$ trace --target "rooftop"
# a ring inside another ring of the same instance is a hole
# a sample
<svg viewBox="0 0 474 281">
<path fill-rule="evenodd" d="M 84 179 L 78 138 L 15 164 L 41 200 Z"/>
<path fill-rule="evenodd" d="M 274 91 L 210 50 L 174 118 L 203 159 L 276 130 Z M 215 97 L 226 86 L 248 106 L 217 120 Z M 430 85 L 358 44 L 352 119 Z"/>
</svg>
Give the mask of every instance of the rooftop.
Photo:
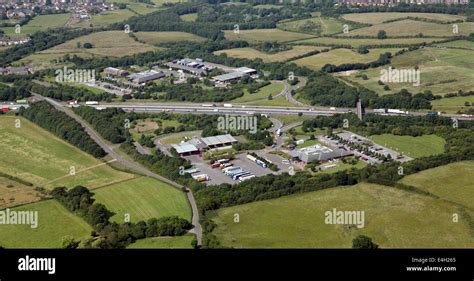
<svg viewBox="0 0 474 281">
<path fill-rule="evenodd" d="M 202 142 L 203 142 L 208 146 L 217 145 L 221 144 L 237 142 L 237 140 L 229 134 L 225 134 L 227 135 L 222 135 L 207 137 L 201 138 Z"/>
<path fill-rule="evenodd" d="M 181 154 L 182 153 L 186 153 L 198 151 L 198 148 L 192 144 L 188 143 L 183 143 L 179 144 L 172 144 L 172 146 L 177 152 L 177 153 Z"/>
</svg>

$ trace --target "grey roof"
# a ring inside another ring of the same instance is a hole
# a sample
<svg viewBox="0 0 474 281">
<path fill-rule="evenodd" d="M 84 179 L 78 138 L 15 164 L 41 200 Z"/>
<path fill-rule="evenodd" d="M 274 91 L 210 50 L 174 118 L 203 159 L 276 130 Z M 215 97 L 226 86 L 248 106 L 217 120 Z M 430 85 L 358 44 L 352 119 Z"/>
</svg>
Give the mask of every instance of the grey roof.
<svg viewBox="0 0 474 281">
<path fill-rule="evenodd" d="M 184 143 L 180 144 L 172 144 L 172 146 L 179 154 L 184 153 L 186 153 L 198 151 L 200 150 L 195 146 L 193 144 L 187 143 Z"/>
<path fill-rule="evenodd" d="M 222 135 L 207 137 L 201 138 L 202 142 L 203 142 L 208 146 L 217 145 L 221 144 L 232 143 L 237 142 L 237 140 L 229 134 L 224 134 L 226 135 Z"/>
<path fill-rule="evenodd" d="M 243 72 L 230 72 L 232 73 L 228 73 L 220 75 L 213 77 L 213 79 L 221 81 L 226 81 L 235 79 L 243 77 L 245 75 L 247 75 Z"/>
</svg>

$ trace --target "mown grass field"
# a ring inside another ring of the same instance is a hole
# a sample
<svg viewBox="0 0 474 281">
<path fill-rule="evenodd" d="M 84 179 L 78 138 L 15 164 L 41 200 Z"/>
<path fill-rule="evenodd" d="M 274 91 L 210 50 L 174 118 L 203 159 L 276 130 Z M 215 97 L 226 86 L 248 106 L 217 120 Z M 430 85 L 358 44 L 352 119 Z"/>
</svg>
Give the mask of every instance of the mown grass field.
<svg viewBox="0 0 474 281">
<path fill-rule="evenodd" d="M 32 34 L 38 31 L 45 31 L 50 28 L 63 27 L 71 16 L 70 14 L 52 14 L 50 15 L 42 15 L 36 16 L 30 21 L 25 25 L 21 27 L 21 31 L 18 35 L 15 31 L 15 27 L 8 27 L 0 28 L 2 30 L 5 32 L 5 35 L 12 36 L 25 36 L 28 34 Z"/>
<path fill-rule="evenodd" d="M 402 183 L 415 186 L 448 200 L 461 204 L 469 208 L 474 208 L 474 161 L 463 161 L 441 166 L 404 177 L 401 181 Z"/>
<path fill-rule="evenodd" d="M 38 211 L 38 227 L 34 229 L 29 225 L 0 225 L 0 246 L 6 248 L 60 248 L 63 237 L 67 236 L 71 236 L 78 240 L 89 237 L 93 228 L 83 220 L 66 209 L 59 203 L 54 200 L 49 200 L 26 205 L 11 209 L 15 211 Z"/>
<path fill-rule="evenodd" d="M 317 16 L 312 18 L 293 21 L 285 21 L 278 24 L 278 28 L 289 31 L 300 32 L 318 35 L 330 35 L 339 33 L 343 32 L 343 24 L 334 18 Z"/>
<path fill-rule="evenodd" d="M 135 175 L 115 170 L 103 162 L 95 158 L 60 139 L 25 119 L 11 116 L 2 116 L 0 119 L 0 151 L 2 151 L 2 157 L 0 161 L 0 171 L 10 175 L 15 176 L 39 186 L 50 189 L 59 186 L 73 187 L 77 185 L 83 185 L 89 188 L 96 188 L 103 185 L 135 177 Z M 15 128 L 15 120 L 18 118 L 21 122 L 21 128 Z M 70 174 L 70 167 L 74 167 L 76 174 L 72 176 Z"/>
<path fill-rule="evenodd" d="M 405 13 L 399 12 L 382 12 L 378 13 L 361 13 L 345 14 L 341 17 L 351 21 L 369 24 L 379 24 L 391 20 L 400 19 L 408 17 L 417 18 L 422 18 L 426 19 L 439 21 L 448 22 L 459 20 L 463 20 L 467 17 L 463 16 L 446 14 L 426 13 L 417 13 L 409 12 Z"/>
<path fill-rule="evenodd" d="M 437 100 L 432 101 L 431 103 L 433 107 L 433 111 L 440 112 L 453 113 L 457 113 L 460 109 L 461 111 L 466 110 L 472 108 L 474 105 L 474 96 L 467 96 L 465 97 L 459 97 L 445 98 Z M 471 106 L 466 106 L 465 104 L 467 101 L 470 105 Z"/>
<path fill-rule="evenodd" d="M 226 30 L 224 31 L 226 39 L 231 40 L 242 40 L 247 41 L 251 43 L 264 42 L 268 41 L 270 42 L 274 41 L 279 42 L 285 42 L 297 40 L 306 39 L 314 37 L 314 35 L 305 34 L 303 33 L 291 32 L 278 29 L 254 29 L 250 30 L 241 30 L 237 33 L 234 32 L 234 30 Z"/>
<path fill-rule="evenodd" d="M 233 100 L 231 101 L 237 103 L 247 102 L 251 102 L 264 99 L 267 99 L 270 94 L 274 96 L 278 94 L 284 89 L 284 85 L 281 83 L 272 83 L 259 89 L 258 92 L 251 94 L 246 91 L 244 91 L 244 95 L 243 96 Z"/>
<path fill-rule="evenodd" d="M 369 236 L 382 248 L 473 248 L 474 241 L 469 228 L 465 222 L 454 223 L 451 216 L 459 209 L 454 205 L 434 198 L 374 184 L 361 183 L 355 186 L 332 188 L 320 191 L 286 196 L 276 199 L 262 201 L 216 210 L 213 219 L 218 225 L 214 232 L 223 246 L 239 248 L 350 248 L 354 237 L 360 234 Z M 354 226 L 325 224 L 325 211 L 333 211 L 333 207 L 340 211 L 365 211 L 365 226 L 360 229 Z M 240 214 L 240 223 L 234 223 L 234 214 Z"/>
<path fill-rule="evenodd" d="M 190 33 L 182 32 L 138 32 L 134 34 L 139 40 L 144 42 L 150 45 L 157 45 L 163 43 L 174 42 L 187 41 L 198 42 L 202 42 L 206 40 L 205 38 Z"/>
<path fill-rule="evenodd" d="M 121 56 L 131 55 L 137 53 L 141 53 L 154 50 L 159 50 L 155 47 L 141 43 L 136 41 L 123 31 L 106 31 L 102 32 L 97 32 L 71 40 L 42 52 L 41 53 L 53 54 L 82 53 L 87 53 L 96 55 L 120 57 Z M 91 43 L 94 48 L 87 49 L 82 46 L 86 43 Z M 80 42 L 81 47 L 76 46 Z"/>
<path fill-rule="evenodd" d="M 411 20 L 402 20 L 397 22 L 384 23 L 362 28 L 351 31 L 340 35 L 341 37 L 346 36 L 367 36 L 376 37 L 379 30 L 385 30 L 388 37 L 405 36 L 415 36 L 421 33 L 425 36 L 450 37 L 460 35 L 467 35 L 474 32 L 474 23 L 468 22 L 458 23 L 458 33 L 453 33 L 453 28 L 452 24 L 442 24 L 430 22 L 426 22 Z"/>
<path fill-rule="evenodd" d="M 298 65 L 307 67 L 314 70 L 320 70 L 324 65 L 329 64 L 338 65 L 352 63 L 368 63 L 377 60 L 381 54 L 388 52 L 393 54 L 401 49 L 391 48 L 370 49 L 370 52 L 367 54 L 361 54 L 349 49 L 339 48 L 341 49 L 335 49 L 330 51 L 299 59 L 292 61 Z"/>
<path fill-rule="evenodd" d="M 463 40 L 457 40 L 455 41 L 454 41 L 443 43 L 436 44 L 436 46 L 444 47 L 449 48 L 458 48 L 465 49 L 474 50 L 474 43 L 473 41 Z"/>
<path fill-rule="evenodd" d="M 381 70 L 388 70 L 390 64 L 378 68 L 355 72 L 348 76 L 347 78 L 364 86 L 382 95 L 395 93 L 404 88 L 413 93 L 417 93 L 426 90 L 430 90 L 434 94 L 443 95 L 461 90 L 465 91 L 474 90 L 474 72 L 470 70 L 474 64 L 474 51 L 460 49 L 425 48 L 414 51 L 392 58 L 391 65 L 398 69 L 413 69 L 418 66 L 420 73 L 420 86 L 416 86 L 411 83 L 386 83 L 390 88 L 389 92 L 384 90 L 383 85 L 379 85 L 377 81 L 381 79 Z M 355 77 L 359 74 L 366 74 L 369 80 Z"/>
<path fill-rule="evenodd" d="M 283 96 L 277 96 L 279 97 L 274 97 L 272 100 L 264 99 L 252 102 L 249 103 L 249 104 L 257 106 L 271 106 L 290 107 L 297 107 L 294 104 L 286 100 L 287 99 Z"/>
<path fill-rule="evenodd" d="M 299 45 L 297 46 L 293 46 L 291 50 L 284 51 L 270 54 L 262 52 L 256 49 L 248 47 L 244 48 L 238 48 L 222 50 L 214 52 L 214 54 L 219 55 L 225 53 L 229 57 L 239 58 L 256 59 L 260 58 L 265 62 L 285 61 L 308 53 L 317 50 L 328 49 L 324 47 L 309 46 Z"/>
<path fill-rule="evenodd" d="M 192 245 L 191 244 L 194 238 L 194 235 L 183 235 L 185 236 L 169 237 L 159 237 L 147 238 L 139 240 L 132 244 L 131 244 L 126 248 L 130 249 L 191 249 Z"/>
<path fill-rule="evenodd" d="M 428 43 L 442 40 L 442 38 L 403 38 L 391 39 L 389 38 L 385 39 L 363 38 L 357 38 L 325 37 L 316 38 L 308 39 L 293 42 L 291 43 L 298 44 L 314 44 L 331 45 L 335 44 L 340 45 L 349 45 L 356 49 L 361 46 L 372 45 L 387 45 L 410 44 L 419 44 L 424 42 Z"/>
<path fill-rule="evenodd" d="M 178 216 L 191 221 L 191 211 L 184 193 L 167 184 L 151 178 L 145 177 L 138 178 L 101 188 L 94 191 L 96 201 L 102 203 L 110 210 L 116 214 L 110 220 L 120 223 L 124 222 L 125 214 L 129 214 L 131 222 L 136 222 L 142 220 L 146 221 L 151 218 L 158 218 L 168 216 Z"/>
<path fill-rule="evenodd" d="M 415 158 L 439 154 L 443 153 L 444 151 L 445 140 L 439 136 L 433 135 L 425 135 L 417 137 L 407 136 L 399 136 L 391 134 L 383 134 L 381 135 L 374 135 L 369 137 L 372 141 L 383 146 L 390 148 L 410 157 Z"/>
</svg>

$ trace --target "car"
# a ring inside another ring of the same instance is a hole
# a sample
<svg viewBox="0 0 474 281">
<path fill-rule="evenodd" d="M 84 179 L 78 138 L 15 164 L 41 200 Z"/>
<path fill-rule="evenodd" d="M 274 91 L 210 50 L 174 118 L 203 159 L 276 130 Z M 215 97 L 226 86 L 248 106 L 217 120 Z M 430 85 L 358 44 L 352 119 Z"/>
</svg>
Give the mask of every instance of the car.
<svg viewBox="0 0 474 281">
<path fill-rule="evenodd" d="M 282 161 L 282 165 L 283 164 L 289 165 L 290 163 L 290 161 L 286 159 L 283 159 Z"/>
</svg>

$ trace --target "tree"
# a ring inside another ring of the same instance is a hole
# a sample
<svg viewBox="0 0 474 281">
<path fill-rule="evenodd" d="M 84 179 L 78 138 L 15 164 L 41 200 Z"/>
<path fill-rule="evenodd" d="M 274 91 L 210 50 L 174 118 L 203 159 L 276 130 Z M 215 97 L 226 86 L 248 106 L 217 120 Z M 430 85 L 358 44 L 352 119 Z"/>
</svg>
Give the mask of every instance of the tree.
<svg viewBox="0 0 474 281">
<path fill-rule="evenodd" d="M 83 46 L 84 48 L 89 49 L 93 48 L 93 45 L 90 43 L 84 43 Z"/>
<path fill-rule="evenodd" d="M 269 94 L 268 99 L 269 100 L 273 100 L 273 98 L 272 94 Z"/>
<path fill-rule="evenodd" d="M 352 248 L 357 249 L 378 249 L 378 245 L 372 242 L 372 239 L 364 235 L 358 235 L 357 237 L 353 239 L 352 244 Z"/>
<path fill-rule="evenodd" d="M 377 38 L 380 39 L 386 39 L 387 37 L 386 32 L 383 30 L 379 30 L 377 34 Z"/>
<path fill-rule="evenodd" d="M 77 48 L 81 48 L 81 42 L 77 42 L 76 45 Z"/>
<path fill-rule="evenodd" d="M 76 241 L 72 236 L 66 236 L 62 238 L 62 249 L 75 249 L 79 247 L 80 241 Z"/>
</svg>

